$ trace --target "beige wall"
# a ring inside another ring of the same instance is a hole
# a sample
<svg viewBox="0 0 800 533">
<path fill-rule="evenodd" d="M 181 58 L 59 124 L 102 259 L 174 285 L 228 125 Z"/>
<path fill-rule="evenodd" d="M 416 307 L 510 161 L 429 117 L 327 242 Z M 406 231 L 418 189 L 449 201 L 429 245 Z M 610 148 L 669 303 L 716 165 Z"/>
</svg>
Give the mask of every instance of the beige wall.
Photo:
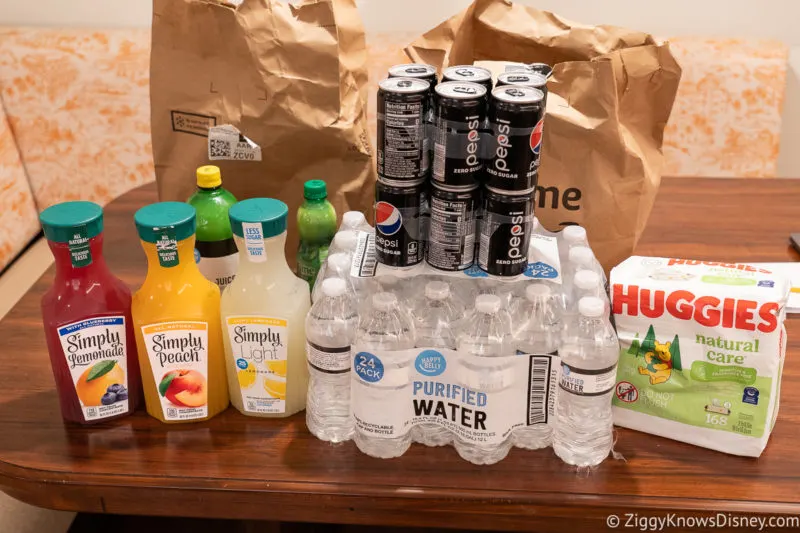
<svg viewBox="0 0 800 533">
<path fill-rule="evenodd" d="M 586 23 L 623 25 L 663 36 L 676 35 L 709 35 L 779 39 L 793 47 L 784 116 L 781 153 L 778 170 L 781 176 L 800 177 L 800 151 L 794 148 L 800 144 L 800 34 L 796 27 L 800 17 L 800 0 L 682 0 L 661 1 L 625 0 L 516 0 Z M 146 26 L 150 23 L 151 0 L 34 0 L 28 1 L 0 0 L 0 25 L 27 25 L 115 27 Z M 423 31 L 468 5 L 471 0 L 358 0 L 367 31 L 386 31 L 390 30 Z"/>
</svg>

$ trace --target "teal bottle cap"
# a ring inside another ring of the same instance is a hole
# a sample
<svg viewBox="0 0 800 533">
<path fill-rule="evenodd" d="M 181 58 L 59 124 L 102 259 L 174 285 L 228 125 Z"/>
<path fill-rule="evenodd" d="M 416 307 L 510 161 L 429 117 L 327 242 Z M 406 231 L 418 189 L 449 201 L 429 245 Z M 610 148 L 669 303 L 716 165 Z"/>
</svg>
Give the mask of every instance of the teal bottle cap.
<svg viewBox="0 0 800 533">
<path fill-rule="evenodd" d="M 180 202 L 159 202 L 143 207 L 136 212 L 134 218 L 138 234 L 143 241 L 153 243 L 159 241 L 166 230 L 173 234 L 176 241 L 187 239 L 195 234 L 196 226 L 196 213 L 195 208 L 188 204 Z"/>
<path fill-rule="evenodd" d="M 233 205 L 229 211 L 231 226 L 234 235 L 244 238 L 243 224 L 261 224 L 264 239 L 277 236 L 286 231 L 287 226 L 288 206 L 280 200 L 268 198 L 254 198 L 241 201 Z"/>
<path fill-rule="evenodd" d="M 327 192 L 326 183 L 322 180 L 317 179 L 306 181 L 304 185 L 304 198 L 310 200 L 318 200 L 327 198 Z"/>
<path fill-rule="evenodd" d="M 81 234 L 81 238 L 90 239 L 103 232 L 103 212 L 101 207 L 96 203 L 85 201 L 71 201 L 53 205 L 42 212 L 39 217 L 46 238 L 52 242 L 63 243 L 68 243 L 75 238 L 76 232 Z"/>
</svg>

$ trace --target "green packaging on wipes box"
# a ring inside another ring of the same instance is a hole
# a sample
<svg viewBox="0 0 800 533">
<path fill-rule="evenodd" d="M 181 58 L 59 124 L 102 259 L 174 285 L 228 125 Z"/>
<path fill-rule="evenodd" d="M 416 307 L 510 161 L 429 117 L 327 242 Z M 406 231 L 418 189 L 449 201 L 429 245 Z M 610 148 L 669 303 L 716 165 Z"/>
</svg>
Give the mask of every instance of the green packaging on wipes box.
<svg viewBox="0 0 800 533">
<path fill-rule="evenodd" d="M 620 341 L 621 351 L 614 397 L 614 421 L 618 425 L 737 455 L 759 456 L 765 447 L 777 416 L 786 334 L 784 326 L 785 309 L 790 287 L 788 281 L 766 270 L 746 265 L 646 257 L 631 257 L 611 271 L 612 308 Z"/>
</svg>

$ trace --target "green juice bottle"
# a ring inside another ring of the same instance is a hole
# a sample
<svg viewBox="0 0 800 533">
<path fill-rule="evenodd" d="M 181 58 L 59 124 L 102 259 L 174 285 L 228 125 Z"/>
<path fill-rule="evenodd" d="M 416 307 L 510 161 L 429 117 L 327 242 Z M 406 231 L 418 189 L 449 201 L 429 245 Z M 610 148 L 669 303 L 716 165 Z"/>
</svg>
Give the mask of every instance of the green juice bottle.
<svg viewBox="0 0 800 533">
<path fill-rule="evenodd" d="M 230 207 L 238 201 L 230 192 L 223 188 L 220 169 L 216 166 L 208 165 L 197 168 L 197 189 L 187 201 L 196 209 L 197 228 L 196 232 L 195 259 L 202 274 L 209 280 L 216 283 L 222 291 L 233 279 L 237 271 L 239 258 L 231 229 L 228 213 Z"/>
<path fill-rule="evenodd" d="M 327 200 L 327 191 L 325 182 L 321 180 L 309 180 L 304 185 L 304 196 L 305 200 L 298 210 L 297 217 L 300 242 L 297 257 L 297 275 L 313 287 L 318 271 L 327 258 L 328 248 L 336 232 L 337 226 L 335 207 Z"/>
</svg>

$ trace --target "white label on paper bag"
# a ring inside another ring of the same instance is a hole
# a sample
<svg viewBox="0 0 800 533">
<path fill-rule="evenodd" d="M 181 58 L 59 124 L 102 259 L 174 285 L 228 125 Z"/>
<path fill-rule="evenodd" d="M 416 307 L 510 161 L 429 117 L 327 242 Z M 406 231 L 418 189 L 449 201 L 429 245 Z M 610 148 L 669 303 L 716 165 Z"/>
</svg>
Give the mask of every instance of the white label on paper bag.
<svg viewBox="0 0 800 533">
<path fill-rule="evenodd" d="M 261 147 L 243 134 L 235 127 L 229 124 L 214 126 L 209 127 L 208 142 L 208 156 L 210 160 L 262 161 L 262 156 Z"/>
</svg>

